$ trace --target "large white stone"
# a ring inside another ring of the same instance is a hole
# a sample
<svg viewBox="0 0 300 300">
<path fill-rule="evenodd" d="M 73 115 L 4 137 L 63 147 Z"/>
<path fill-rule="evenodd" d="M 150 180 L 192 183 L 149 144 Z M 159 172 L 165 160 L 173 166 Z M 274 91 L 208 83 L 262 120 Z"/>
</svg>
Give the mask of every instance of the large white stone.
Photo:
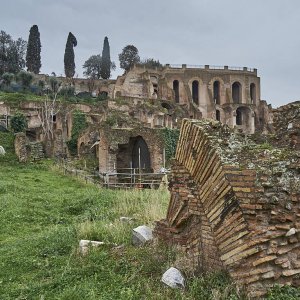
<svg viewBox="0 0 300 300">
<path fill-rule="evenodd" d="M 5 153 L 6 153 L 4 148 L 2 147 L 4 146 L 0 146 L 0 155 L 5 155 Z"/>
<path fill-rule="evenodd" d="M 79 251 L 82 255 L 86 255 L 88 253 L 89 247 L 89 246 L 92 247 L 100 247 L 98 246 L 103 245 L 106 243 L 98 241 L 84 240 L 80 240 L 79 245 Z"/>
<path fill-rule="evenodd" d="M 170 267 L 163 275 L 161 281 L 167 285 L 172 288 L 184 288 L 184 282 L 185 280 L 183 276 L 179 270 L 173 267 Z"/>
<path fill-rule="evenodd" d="M 133 245 L 137 246 L 145 244 L 147 242 L 153 240 L 152 229 L 144 225 L 141 226 L 139 226 L 133 229 L 133 233 L 132 240 Z"/>
</svg>

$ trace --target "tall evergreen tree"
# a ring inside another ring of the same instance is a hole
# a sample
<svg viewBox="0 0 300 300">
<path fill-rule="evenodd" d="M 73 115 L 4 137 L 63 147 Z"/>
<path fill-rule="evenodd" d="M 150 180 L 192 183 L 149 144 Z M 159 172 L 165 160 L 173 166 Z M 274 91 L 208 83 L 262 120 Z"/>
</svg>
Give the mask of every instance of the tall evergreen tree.
<svg viewBox="0 0 300 300">
<path fill-rule="evenodd" d="M 0 75 L 7 72 L 15 74 L 24 68 L 25 64 L 26 41 L 20 38 L 13 40 L 11 36 L 4 31 L 0 31 Z"/>
<path fill-rule="evenodd" d="M 74 76 L 75 72 L 75 58 L 74 51 L 73 47 L 76 47 L 77 45 L 77 41 L 75 36 L 70 32 L 69 33 L 68 38 L 66 44 L 65 52 L 64 57 L 64 65 L 65 73 L 66 77 L 71 78 Z"/>
<path fill-rule="evenodd" d="M 109 79 L 111 75 L 110 71 L 111 69 L 110 49 L 110 48 L 107 36 L 106 38 L 105 36 L 103 47 L 102 56 L 101 70 L 100 73 L 102 78 L 105 79 Z"/>
<path fill-rule="evenodd" d="M 41 49 L 40 34 L 37 25 L 33 25 L 30 30 L 27 46 L 26 61 L 27 70 L 36 74 L 40 73 L 41 63 L 41 57 L 40 52 L 41 54 Z"/>
</svg>

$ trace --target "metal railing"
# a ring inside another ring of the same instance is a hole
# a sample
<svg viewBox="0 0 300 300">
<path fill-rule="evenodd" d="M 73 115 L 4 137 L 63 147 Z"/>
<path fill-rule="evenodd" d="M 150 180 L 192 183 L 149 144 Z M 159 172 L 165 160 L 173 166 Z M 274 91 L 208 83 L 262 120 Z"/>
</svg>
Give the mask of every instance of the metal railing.
<svg viewBox="0 0 300 300">
<path fill-rule="evenodd" d="M 139 188 L 137 189 L 151 188 L 158 189 L 161 185 L 166 186 L 167 184 L 167 177 L 168 171 L 164 169 L 162 172 L 156 173 L 149 172 L 148 170 L 144 169 L 133 168 L 121 169 L 118 171 L 103 173 L 96 172 L 93 174 L 89 174 L 85 171 L 77 169 L 69 165 L 66 160 L 60 159 L 56 159 L 56 165 L 64 174 L 76 177 L 86 183 L 94 184 L 100 188 L 123 189 L 128 189 Z"/>
</svg>

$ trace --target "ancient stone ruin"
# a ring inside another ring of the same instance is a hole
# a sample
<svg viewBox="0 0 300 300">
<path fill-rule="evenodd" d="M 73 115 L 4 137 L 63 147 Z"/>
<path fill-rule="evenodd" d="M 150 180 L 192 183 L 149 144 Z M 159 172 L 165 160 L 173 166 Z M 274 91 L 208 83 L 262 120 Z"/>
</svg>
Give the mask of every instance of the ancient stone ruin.
<svg viewBox="0 0 300 300">
<path fill-rule="evenodd" d="M 174 162 L 169 186 L 171 197 L 166 219 L 157 222 L 154 235 L 170 244 L 178 245 L 185 253 L 195 273 L 203 273 L 225 269 L 239 286 L 243 286 L 251 298 L 261 297 L 273 284 L 300 286 L 300 156 L 295 147 L 272 147 L 273 140 L 266 141 L 261 135 L 257 141 L 254 136 L 237 135 L 227 126 L 212 120 L 183 120 L 180 137 Z M 273 135 L 274 142 L 277 137 Z"/>
</svg>

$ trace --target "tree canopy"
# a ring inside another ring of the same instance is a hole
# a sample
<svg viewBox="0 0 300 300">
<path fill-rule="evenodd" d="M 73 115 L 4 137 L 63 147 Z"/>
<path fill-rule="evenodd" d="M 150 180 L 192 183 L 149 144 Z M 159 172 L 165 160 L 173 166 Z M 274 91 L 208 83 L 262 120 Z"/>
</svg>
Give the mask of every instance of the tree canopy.
<svg viewBox="0 0 300 300">
<path fill-rule="evenodd" d="M 149 68 L 162 67 L 162 64 L 158 61 L 160 60 L 156 60 L 152 58 L 147 58 L 145 59 L 138 64 L 144 65 L 147 68 Z"/>
<path fill-rule="evenodd" d="M 92 79 L 100 79 L 101 77 L 101 67 L 102 59 L 100 54 L 96 55 L 92 55 L 88 60 L 86 60 L 83 66 L 84 70 L 85 69 L 83 73 L 84 75 L 85 76 Z"/>
<path fill-rule="evenodd" d="M 92 55 L 88 60 L 86 60 L 83 66 L 84 70 L 85 69 L 83 73 L 85 77 L 92 79 L 99 79 L 103 76 L 101 76 L 102 62 L 102 58 L 100 54 L 96 55 Z M 110 62 L 110 70 L 115 70 L 116 66 L 114 62 Z"/>
<path fill-rule="evenodd" d="M 67 39 L 64 57 L 64 63 L 65 73 L 66 77 L 70 78 L 74 77 L 75 71 L 75 60 L 74 47 L 78 46 L 77 45 L 77 40 L 75 36 L 74 36 L 70 31 Z"/>
<path fill-rule="evenodd" d="M 138 54 L 138 50 L 135 46 L 131 45 L 128 45 L 124 47 L 122 51 L 119 55 L 120 66 L 122 69 L 129 70 L 135 63 L 139 63 L 140 62 L 140 58 Z"/>
<path fill-rule="evenodd" d="M 101 68 L 100 73 L 102 78 L 105 79 L 109 79 L 111 75 L 111 65 L 110 52 L 110 48 L 109 44 L 108 39 L 109 38 L 105 37 L 103 46 L 102 57 Z"/>
<path fill-rule="evenodd" d="M 26 61 L 27 70 L 36 74 L 40 73 L 41 63 L 41 57 L 40 52 L 41 54 L 41 49 L 40 34 L 37 25 L 33 25 L 30 30 L 27 46 Z"/>
<path fill-rule="evenodd" d="M 26 42 L 21 38 L 16 39 L 18 40 L 13 40 L 11 36 L 4 31 L 0 31 L 0 75 L 7 72 L 16 74 L 17 73 L 24 68 L 25 64 L 24 58 L 26 49 Z"/>
</svg>

